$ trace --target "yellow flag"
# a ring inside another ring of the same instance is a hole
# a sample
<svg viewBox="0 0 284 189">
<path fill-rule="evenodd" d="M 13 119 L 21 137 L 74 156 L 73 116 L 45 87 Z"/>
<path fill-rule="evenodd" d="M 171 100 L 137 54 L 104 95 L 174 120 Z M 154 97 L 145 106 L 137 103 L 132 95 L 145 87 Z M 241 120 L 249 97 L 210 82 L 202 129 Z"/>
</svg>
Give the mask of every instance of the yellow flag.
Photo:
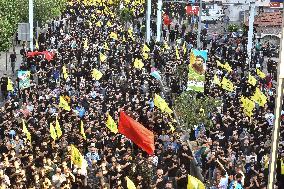
<svg viewBox="0 0 284 189">
<path fill-rule="evenodd" d="M 14 91 L 13 86 L 13 84 L 10 78 L 8 78 L 7 89 L 7 91 Z"/>
<path fill-rule="evenodd" d="M 92 78 L 96 80 L 100 80 L 102 78 L 103 74 L 98 70 L 94 68 L 92 72 Z"/>
<path fill-rule="evenodd" d="M 170 48 L 166 42 L 164 44 L 164 49 L 168 49 L 166 50 L 170 49 Z"/>
<path fill-rule="evenodd" d="M 155 93 L 154 104 L 155 106 L 159 108 L 162 112 L 165 112 L 169 114 L 173 113 L 173 112 L 168 106 L 168 105 L 164 99 L 160 96 L 156 94 Z"/>
<path fill-rule="evenodd" d="M 118 129 L 116 124 L 112 117 L 108 114 L 107 113 L 108 117 L 106 122 L 106 126 L 110 129 L 110 131 L 116 134 L 118 131 Z"/>
<path fill-rule="evenodd" d="M 187 189 L 205 189 L 205 186 L 201 181 L 194 177 L 190 175 L 188 175 L 188 182 Z"/>
<path fill-rule="evenodd" d="M 170 127 L 171 132 L 174 132 L 175 130 L 175 129 L 172 124 L 172 122 L 168 122 L 168 124 Z"/>
<path fill-rule="evenodd" d="M 68 78 L 67 68 L 64 66 L 63 65 L 62 70 L 63 76 L 65 80 Z"/>
<path fill-rule="evenodd" d="M 221 86 L 221 82 L 217 75 L 215 73 L 213 83 L 217 84 L 215 85 Z"/>
<path fill-rule="evenodd" d="M 242 102 L 241 106 L 244 108 L 244 112 L 247 116 L 251 117 L 253 115 L 253 111 L 255 107 L 255 103 L 251 100 L 246 97 L 244 97 L 242 96 L 240 100 Z"/>
<path fill-rule="evenodd" d="M 31 142 L 32 142 L 31 137 L 31 136 L 30 132 L 27 132 L 26 135 L 27 139 Z"/>
<path fill-rule="evenodd" d="M 142 52 L 150 52 L 150 49 L 149 48 L 145 43 L 142 50 L 144 51 Z"/>
<path fill-rule="evenodd" d="M 183 51 L 185 55 L 187 50 L 186 46 L 186 42 L 184 42 L 183 47 Z"/>
<path fill-rule="evenodd" d="M 137 58 L 136 58 L 134 62 L 134 67 L 140 69 L 144 67 L 144 64 L 142 62 L 142 60 L 141 60 Z"/>
<path fill-rule="evenodd" d="M 107 59 L 107 56 L 101 53 L 100 54 L 100 61 L 103 62 Z"/>
<path fill-rule="evenodd" d="M 106 42 L 104 44 L 104 49 L 106 50 L 110 50 Z"/>
<path fill-rule="evenodd" d="M 133 39 L 133 30 L 134 29 L 130 28 L 128 29 L 128 33 L 131 39 Z"/>
<path fill-rule="evenodd" d="M 177 60 L 180 60 L 180 57 L 179 52 L 177 46 L 176 49 L 176 56 Z"/>
<path fill-rule="evenodd" d="M 36 40 L 35 48 L 38 49 L 39 49 L 39 47 L 38 40 Z"/>
<path fill-rule="evenodd" d="M 132 180 L 131 180 L 126 176 L 127 185 L 127 189 L 136 189 L 136 187 Z"/>
<path fill-rule="evenodd" d="M 87 37 L 84 41 L 84 46 L 83 47 L 84 49 L 88 49 L 89 48 L 88 44 L 88 40 Z"/>
<path fill-rule="evenodd" d="M 112 25 L 112 24 L 109 20 L 107 23 L 108 28 L 109 27 L 113 26 Z"/>
<path fill-rule="evenodd" d="M 62 131 L 58 120 L 56 116 L 56 121 L 55 128 L 56 130 L 57 136 L 59 139 L 62 135 Z"/>
<path fill-rule="evenodd" d="M 99 21 L 95 24 L 97 27 L 101 27 L 102 26 L 102 22 L 100 21 Z"/>
<path fill-rule="evenodd" d="M 118 37 L 116 33 L 112 32 L 110 34 L 110 38 L 117 40 L 118 40 Z"/>
<path fill-rule="evenodd" d="M 261 70 L 257 69 L 256 72 L 258 76 L 262 79 L 266 77 L 265 72 L 264 74 Z"/>
<path fill-rule="evenodd" d="M 23 133 L 25 133 L 25 135 L 28 131 L 27 127 L 26 127 L 24 119 L 22 119 Z"/>
<path fill-rule="evenodd" d="M 224 65 L 218 60 L 216 60 L 217 64 L 217 68 L 218 67 L 224 68 Z"/>
<path fill-rule="evenodd" d="M 84 126 L 83 125 L 83 121 L 81 121 L 80 130 L 81 135 L 82 135 L 85 140 L 87 139 L 85 133 Z"/>
<path fill-rule="evenodd" d="M 229 62 L 226 62 L 223 67 L 225 69 L 229 72 L 232 72 L 232 68 L 231 67 L 228 63 Z"/>
<path fill-rule="evenodd" d="M 61 96 L 60 97 L 59 107 L 63 108 L 64 110 L 69 111 L 71 110 L 70 106 L 69 106 L 67 101 Z"/>
<path fill-rule="evenodd" d="M 83 163 L 83 159 L 84 159 L 79 150 L 73 145 L 71 145 L 71 161 L 80 168 L 82 167 Z"/>
<path fill-rule="evenodd" d="M 147 52 L 143 52 L 142 55 L 144 59 L 148 59 L 149 58 L 149 54 Z"/>
<path fill-rule="evenodd" d="M 253 86 L 255 86 L 257 82 L 257 81 L 249 72 L 248 83 L 251 84 Z"/>
<path fill-rule="evenodd" d="M 267 97 L 261 92 L 259 88 L 256 88 L 254 95 L 250 98 L 255 102 L 259 104 L 259 106 L 264 107 L 264 106 L 267 102 Z"/>
<path fill-rule="evenodd" d="M 50 134 L 54 141 L 55 139 L 56 141 L 57 136 L 54 126 L 53 127 L 52 123 L 50 123 Z"/>
<path fill-rule="evenodd" d="M 224 77 L 223 77 L 222 81 L 221 85 L 222 83 L 222 88 L 225 90 L 232 92 L 234 91 L 234 87 L 233 83 Z"/>
</svg>

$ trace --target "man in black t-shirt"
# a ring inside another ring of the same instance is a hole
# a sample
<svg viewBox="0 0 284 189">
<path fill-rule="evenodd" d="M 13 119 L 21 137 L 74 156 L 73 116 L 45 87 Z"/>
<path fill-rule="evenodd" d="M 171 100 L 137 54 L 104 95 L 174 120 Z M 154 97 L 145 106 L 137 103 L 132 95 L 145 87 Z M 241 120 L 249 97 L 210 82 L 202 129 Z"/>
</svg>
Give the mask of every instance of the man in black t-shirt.
<svg viewBox="0 0 284 189">
<path fill-rule="evenodd" d="M 15 67 L 15 65 L 17 58 L 15 50 L 12 51 L 14 52 L 10 54 L 10 61 L 13 74 L 14 73 Z"/>
</svg>

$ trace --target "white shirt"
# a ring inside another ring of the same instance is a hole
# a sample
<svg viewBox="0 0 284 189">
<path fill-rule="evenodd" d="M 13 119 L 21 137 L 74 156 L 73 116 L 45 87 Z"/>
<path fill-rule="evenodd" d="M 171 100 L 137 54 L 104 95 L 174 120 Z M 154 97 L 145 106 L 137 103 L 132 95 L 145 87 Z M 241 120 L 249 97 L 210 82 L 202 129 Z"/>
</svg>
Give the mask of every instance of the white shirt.
<svg viewBox="0 0 284 189">
<path fill-rule="evenodd" d="M 223 176 L 220 180 L 220 182 L 218 186 L 219 189 L 227 189 L 228 185 L 228 177 L 229 179 L 227 172 L 224 178 Z"/>
</svg>

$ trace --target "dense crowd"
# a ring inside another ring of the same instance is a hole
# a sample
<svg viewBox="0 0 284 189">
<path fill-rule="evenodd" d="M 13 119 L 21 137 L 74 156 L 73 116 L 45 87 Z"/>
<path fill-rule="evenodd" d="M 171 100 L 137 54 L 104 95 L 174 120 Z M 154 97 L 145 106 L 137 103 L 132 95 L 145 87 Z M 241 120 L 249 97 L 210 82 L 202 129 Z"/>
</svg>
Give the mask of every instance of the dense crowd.
<svg viewBox="0 0 284 189">
<path fill-rule="evenodd" d="M 19 90 L 17 79 L 14 83 L 14 92 L 7 91 L 7 76 L 1 79 L 1 90 L 6 100 L 4 105 L 0 110 L 0 158 L 0 188 L 58 188 L 63 189 L 76 188 L 99 188 L 110 189 L 127 188 L 126 177 L 130 178 L 137 188 L 178 189 L 187 188 L 188 174 L 198 177 L 208 188 L 217 189 L 250 188 L 265 189 L 267 184 L 271 139 L 274 117 L 276 62 L 270 59 L 266 61 L 260 52 L 262 48 L 253 50 L 251 69 L 246 63 L 246 37 L 237 38 L 218 36 L 211 43 L 208 53 L 205 92 L 199 96 L 210 95 L 222 100 L 222 106 L 209 114 L 214 126 L 209 128 L 202 124 L 195 127 L 190 134 L 180 129 L 173 116 L 162 112 L 153 105 L 154 94 L 161 94 L 172 107 L 174 103 L 172 97 L 186 91 L 188 70 L 184 69 L 182 75 L 177 75 L 177 69 L 183 65 L 190 65 L 189 52 L 196 44 L 196 35 L 183 25 L 174 23 L 170 29 L 164 25 L 164 39 L 168 39 L 172 42 L 155 43 L 152 39 L 148 45 L 150 52 L 145 54 L 143 49 L 145 37 L 143 4 L 128 5 L 135 7 L 134 18 L 130 23 L 122 23 L 111 5 L 85 5 L 81 3 L 71 3 L 62 18 L 52 22 L 46 34 L 41 34 L 39 38 L 39 47 L 35 50 L 40 52 L 48 50 L 55 55 L 49 62 L 43 55 L 27 56 L 30 52 L 24 44 L 22 49 L 23 59 L 20 70 L 30 70 L 31 87 Z M 155 153 L 150 156 L 121 134 L 114 134 L 106 126 L 108 113 L 117 123 L 121 109 L 155 134 Z M 244 113 L 239 100 L 242 95 L 248 97 L 252 95 L 257 87 L 269 98 L 264 108 L 257 105 L 253 115 L 249 117 Z M 284 173 L 283 122 L 281 128 L 277 176 L 279 188 L 283 188 Z M 75 145 L 83 154 L 87 164 L 81 168 L 71 162 L 70 144 Z M 215 75 L 220 78 L 225 76 L 233 82 L 236 87 L 233 92 L 228 92 L 212 82 Z M 63 133 L 59 140 L 52 139 L 49 124 L 55 124 L 57 118 Z M 58 106 L 60 96 L 64 97 L 71 107 L 70 111 L 64 110 Z M 255 73 L 255 68 L 263 69 L 267 65 L 268 74 L 262 79 Z M 246 81 L 248 71 L 257 78 L 257 83 L 254 87 Z M 227 62 L 232 68 L 232 72 L 219 68 L 216 61 Z M 154 70 L 159 70 L 163 78 L 161 82 L 149 74 Z M 101 71 L 104 75 L 98 80 L 91 76 L 94 68 Z M 133 67 L 135 59 L 141 59 L 144 65 L 141 69 Z M 23 119 L 31 135 L 31 140 L 27 139 L 23 129 Z M 85 130 L 86 140 L 82 135 L 80 129 L 81 121 Z M 181 57 L 177 59 L 175 47 L 178 47 Z M 168 86 L 166 92 L 162 86 L 162 81 Z M 118 37 L 111 37 L 110 33 L 115 33 Z M 65 67 L 67 71 L 67 76 L 62 72 Z M 186 44 L 186 53 L 184 53 L 183 44 Z M 106 60 L 102 61 L 102 56 L 106 56 Z M 177 129 L 172 130 L 171 126 Z"/>
</svg>

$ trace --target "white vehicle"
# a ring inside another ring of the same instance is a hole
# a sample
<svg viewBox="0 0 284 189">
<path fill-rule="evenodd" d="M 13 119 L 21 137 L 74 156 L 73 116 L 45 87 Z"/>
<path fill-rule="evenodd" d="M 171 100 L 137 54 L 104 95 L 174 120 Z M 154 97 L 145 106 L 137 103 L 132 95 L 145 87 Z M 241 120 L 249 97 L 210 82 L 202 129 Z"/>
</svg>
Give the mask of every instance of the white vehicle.
<svg viewBox="0 0 284 189">
<path fill-rule="evenodd" d="M 207 5 L 205 10 L 202 11 L 201 20 L 202 22 L 209 21 L 213 21 L 222 20 L 222 19 L 224 16 L 224 12 L 222 7 L 217 5 Z"/>
</svg>

